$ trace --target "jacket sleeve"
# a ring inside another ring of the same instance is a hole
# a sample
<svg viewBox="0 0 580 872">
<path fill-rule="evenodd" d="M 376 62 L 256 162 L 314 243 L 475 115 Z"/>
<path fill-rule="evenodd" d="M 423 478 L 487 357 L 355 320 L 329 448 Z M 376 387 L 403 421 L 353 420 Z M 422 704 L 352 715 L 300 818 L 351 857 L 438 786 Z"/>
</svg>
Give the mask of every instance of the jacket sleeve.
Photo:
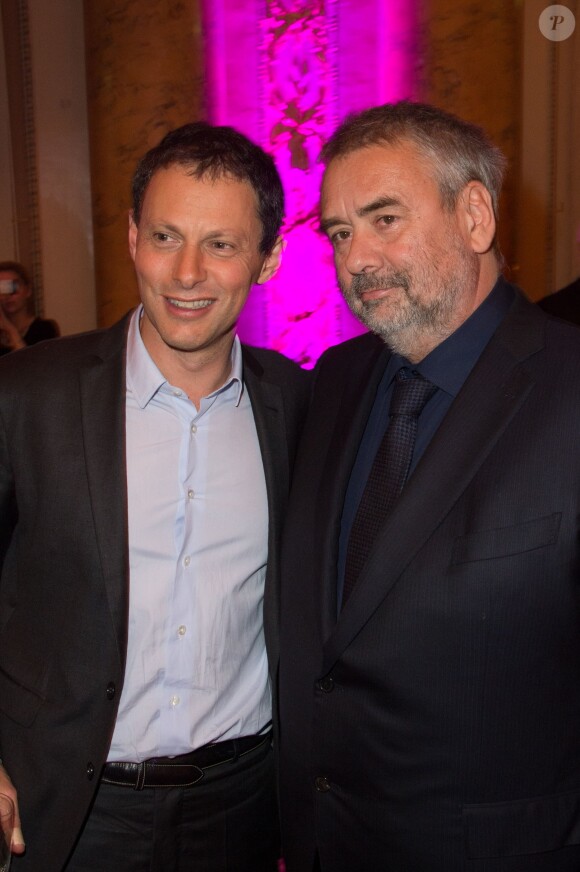
<svg viewBox="0 0 580 872">
<path fill-rule="evenodd" d="M 10 459 L 7 442 L 4 421 L 0 413 L 0 575 L 2 570 L 6 552 L 10 543 L 17 517 L 17 511 L 12 466 Z M 0 632 L 1 630 L 1 618 L 0 620 Z"/>
</svg>

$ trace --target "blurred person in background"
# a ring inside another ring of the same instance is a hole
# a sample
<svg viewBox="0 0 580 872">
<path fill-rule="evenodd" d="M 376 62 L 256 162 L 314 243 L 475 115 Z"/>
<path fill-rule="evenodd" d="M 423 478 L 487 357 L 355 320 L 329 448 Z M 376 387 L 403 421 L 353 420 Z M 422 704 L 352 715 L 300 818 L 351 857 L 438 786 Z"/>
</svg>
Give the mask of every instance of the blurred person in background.
<svg viewBox="0 0 580 872">
<path fill-rule="evenodd" d="M 41 341 L 58 337 L 60 333 L 58 326 L 55 321 L 38 317 L 34 314 L 32 304 L 32 287 L 28 273 L 22 264 L 14 261 L 1 261 L 0 266 L 0 354 L 21 349 Z"/>
</svg>

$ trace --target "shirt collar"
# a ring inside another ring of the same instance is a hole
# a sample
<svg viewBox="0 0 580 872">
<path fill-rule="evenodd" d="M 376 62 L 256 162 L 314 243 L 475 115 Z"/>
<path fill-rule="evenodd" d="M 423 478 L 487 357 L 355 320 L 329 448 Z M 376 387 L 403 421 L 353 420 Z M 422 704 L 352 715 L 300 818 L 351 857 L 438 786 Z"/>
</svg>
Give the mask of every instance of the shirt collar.
<svg viewBox="0 0 580 872">
<path fill-rule="evenodd" d="M 444 391 L 454 397 L 457 395 L 490 339 L 507 313 L 515 297 L 514 289 L 500 276 L 492 290 L 479 306 L 462 325 L 433 350 L 418 364 L 413 366 L 404 358 L 394 354 L 388 367 L 393 377 L 400 367 L 406 366 L 416 371 Z"/>
<path fill-rule="evenodd" d="M 127 341 L 127 351 L 126 374 L 127 386 L 132 392 L 140 408 L 145 408 L 158 391 L 169 385 L 166 379 L 154 363 L 147 350 L 142 339 L 139 327 L 144 307 L 140 305 L 133 314 L 129 327 Z M 239 405 L 243 391 L 243 369 L 241 344 L 239 338 L 235 336 L 230 357 L 231 365 L 230 374 L 222 386 L 208 396 L 213 397 L 230 389 L 235 390 L 235 405 Z"/>
</svg>

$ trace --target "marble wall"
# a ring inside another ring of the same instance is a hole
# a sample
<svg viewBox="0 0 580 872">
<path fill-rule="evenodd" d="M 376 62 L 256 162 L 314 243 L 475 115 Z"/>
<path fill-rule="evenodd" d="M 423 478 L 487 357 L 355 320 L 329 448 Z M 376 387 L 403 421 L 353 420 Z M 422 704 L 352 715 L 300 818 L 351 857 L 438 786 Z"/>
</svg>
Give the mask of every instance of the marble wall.
<svg viewBox="0 0 580 872">
<path fill-rule="evenodd" d="M 500 244 L 508 266 L 513 269 L 516 259 L 516 204 L 518 192 L 518 158 L 520 146 L 520 54 L 521 4 L 512 0 L 487 0 L 483 4 L 476 1 L 460 3 L 455 0 L 423 0 L 420 6 L 420 36 L 422 44 L 418 89 L 421 99 L 431 102 L 483 127 L 508 158 L 509 168 L 500 208 Z"/>
<path fill-rule="evenodd" d="M 91 166 L 98 321 L 103 326 L 111 324 L 136 303 L 137 297 L 133 269 L 127 250 L 127 228 L 131 178 L 138 159 L 170 129 L 203 116 L 203 64 L 200 15 L 197 0 L 168 0 L 162 3 L 156 0 L 84 0 L 89 123 L 91 146 Z"/>
<path fill-rule="evenodd" d="M 1 0 L 1 9 L 26 8 L 30 11 L 33 101 L 37 125 L 36 157 L 40 185 L 41 253 L 46 312 L 61 319 L 65 333 L 94 325 L 91 227 L 88 202 L 92 196 L 98 323 L 111 324 L 137 300 L 132 266 L 127 253 L 126 229 L 131 175 L 138 157 L 169 128 L 212 113 L 204 72 L 201 0 L 140 0 L 59 0 Z M 580 26 L 568 43 L 548 44 L 537 28 L 543 0 L 487 0 L 486 4 L 448 0 L 414 0 L 417 36 L 414 96 L 431 101 L 483 125 L 508 156 L 510 167 L 501 209 L 501 243 L 511 274 L 535 298 L 572 279 L 578 272 L 577 232 L 580 225 L 580 170 L 576 156 L 580 116 Z M 9 176 L 10 142 L 7 134 L 13 114 L 0 99 L 0 115 L 6 116 L 0 145 L 3 161 L 0 189 L 14 192 L 14 179 Z M 376 20 L 376 34 L 363 36 L 372 60 L 364 70 L 388 76 L 390 69 L 374 57 L 385 38 L 384 22 Z M 89 187 L 84 79 L 85 60 L 87 69 L 88 123 L 90 128 L 91 182 Z M 6 230 L 4 251 L 18 255 L 18 234 Z M 26 227 L 6 212 L 5 227 Z M 580 0 L 567 1 L 580 23 Z M 360 39 L 359 29 L 352 27 L 352 40 Z"/>
<path fill-rule="evenodd" d="M 129 208 L 128 190 L 130 177 L 137 158 L 169 128 L 204 114 L 204 88 L 200 4 L 198 0 L 160 4 L 155 0 L 102 0 L 98 3 L 85 0 L 89 110 L 91 137 L 95 246 L 99 323 L 110 324 L 135 301 L 135 288 L 126 248 L 124 212 Z M 419 52 L 416 93 L 419 97 L 442 106 L 484 126 L 514 164 L 519 146 L 519 4 L 513 0 L 488 0 L 484 6 L 477 2 L 458 3 L 453 0 L 421 0 L 417 3 Z M 517 174 L 509 176 L 501 214 L 501 244 L 508 264 L 514 261 L 514 222 Z"/>
<path fill-rule="evenodd" d="M 416 0 L 415 80 L 412 95 L 441 106 L 483 126 L 508 157 L 509 167 L 500 209 L 500 242 L 510 278 L 521 283 L 532 298 L 538 298 L 574 276 L 577 266 L 574 243 L 580 198 L 575 144 L 580 121 L 579 88 L 573 42 L 578 45 L 580 27 L 570 43 L 548 44 L 537 28 L 543 0 L 467 0 Z M 205 101 L 213 99 L 203 75 L 202 0 L 187 0 L 161 5 L 155 0 L 85 0 L 89 112 L 91 140 L 96 265 L 99 323 L 108 325 L 135 302 L 135 287 L 126 247 L 126 212 L 129 206 L 129 181 L 137 158 L 169 128 L 197 117 L 216 117 Z M 384 36 L 378 19 L 374 35 L 364 32 L 370 58 Z M 377 76 L 389 74 L 388 65 L 376 64 Z M 580 20 L 580 1 L 567 0 Z M 244 16 L 263 4 L 244 3 Z"/>
</svg>

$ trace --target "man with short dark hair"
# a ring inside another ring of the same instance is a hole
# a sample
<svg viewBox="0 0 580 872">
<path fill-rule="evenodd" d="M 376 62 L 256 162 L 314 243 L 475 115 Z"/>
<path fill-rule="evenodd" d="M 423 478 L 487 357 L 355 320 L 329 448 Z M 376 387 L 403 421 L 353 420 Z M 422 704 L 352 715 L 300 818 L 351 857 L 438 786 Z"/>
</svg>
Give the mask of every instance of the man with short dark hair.
<svg viewBox="0 0 580 872">
<path fill-rule="evenodd" d="M 234 331 L 252 284 L 266 282 L 277 270 L 282 252 L 283 189 L 272 159 L 234 129 L 195 122 L 170 133 L 142 159 L 135 173 L 129 239 L 142 305 L 111 329 L 43 344 L 2 362 L 0 377 L 0 553 L 3 557 L 0 603 L 0 790 L 15 797 L 20 813 L 15 844 L 18 868 L 48 871 L 205 869 L 214 872 L 276 872 L 279 844 L 272 748 L 272 681 L 278 664 L 278 542 L 297 437 L 307 401 L 306 373 L 276 352 L 242 347 Z"/>
<path fill-rule="evenodd" d="M 501 277 L 495 224 L 504 159 L 480 129 L 432 106 L 403 102 L 370 109 L 344 122 L 325 148 L 320 223 L 332 246 L 340 286 L 353 311 L 373 332 L 326 351 L 316 369 L 313 399 L 295 469 L 283 548 L 280 680 L 282 833 L 287 872 L 468 872 L 575 872 L 580 866 L 580 626 L 578 603 L 580 572 L 580 331 L 548 317 Z"/>
</svg>

